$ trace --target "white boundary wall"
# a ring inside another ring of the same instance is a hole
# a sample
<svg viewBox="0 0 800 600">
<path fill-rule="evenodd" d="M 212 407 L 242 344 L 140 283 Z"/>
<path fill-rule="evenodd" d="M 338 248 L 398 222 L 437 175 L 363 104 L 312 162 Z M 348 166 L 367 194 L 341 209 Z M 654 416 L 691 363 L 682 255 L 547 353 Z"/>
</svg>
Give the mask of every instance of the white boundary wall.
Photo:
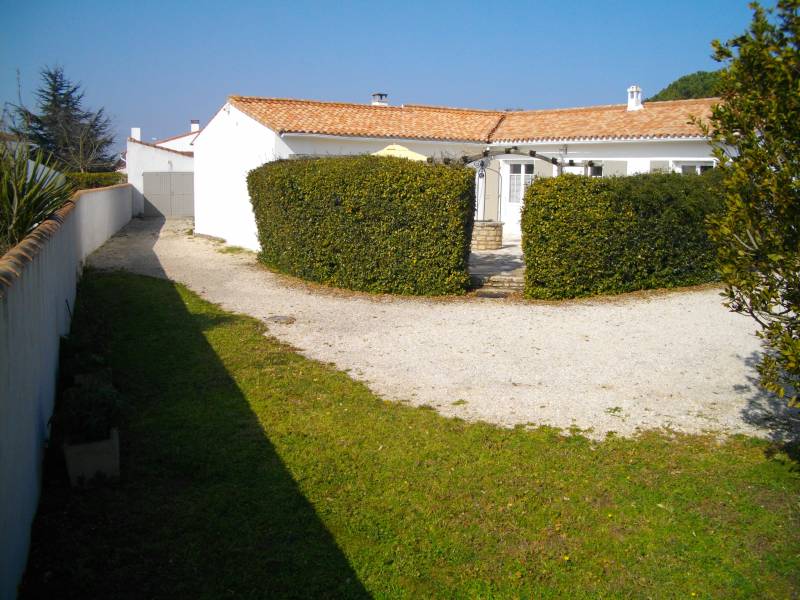
<svg viewBox="0 0 800 600">
<path fill-rule="evenodd" d="M 115 186 L 78 192 L 71 202 L 0 259 L 0 600 L 16 599 L 16 590 L 27 561 L 30 539 L 30 528 L 37 509 L 40 489 L 42 458 L 55 396 L 60 337 L 68 333 L 77 284 L 85 258 L 131 220 L 133 212 L 134 188 L 129 183 Z"/>
</svg>

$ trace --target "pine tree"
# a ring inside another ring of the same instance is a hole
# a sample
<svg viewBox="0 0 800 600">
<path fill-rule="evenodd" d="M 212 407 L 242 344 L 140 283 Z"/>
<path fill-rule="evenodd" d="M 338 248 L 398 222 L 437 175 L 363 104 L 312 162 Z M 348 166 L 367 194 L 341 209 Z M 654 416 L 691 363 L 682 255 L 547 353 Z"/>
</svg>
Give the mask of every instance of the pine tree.
<svg viewBox="0 0 800 600">
<path fill-rule="evenodd" d="M 61 67 L 44 68 L 41 72 L 42 84 L 35 94 L 38 114 L 21 104 L 13 107 L 14 117 L 13 132 L 50 155 L 63 170 L 77 172 L 106 171 L 113 169 L 113 158 L 110 151 L 113 140 L 110 121 L 103 108 L 96 111 L 87 110 L 83 106 L 84 92 L 79 84 L 72 83 L 65 75 Z"/>
</svg>

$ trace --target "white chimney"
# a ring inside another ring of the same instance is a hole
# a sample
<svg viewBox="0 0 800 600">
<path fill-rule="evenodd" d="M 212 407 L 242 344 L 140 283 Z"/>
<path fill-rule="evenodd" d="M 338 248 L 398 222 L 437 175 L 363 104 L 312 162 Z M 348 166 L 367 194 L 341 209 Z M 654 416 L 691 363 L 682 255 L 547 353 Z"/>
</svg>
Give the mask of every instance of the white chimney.
<svg viewBox="0 0 800 600">
<path fill-rule="evenodd" d="M 640 110 L 644 108 L 642 102 L 641 95 L 642 97 L 642 90 L 638 85 L 634 84 L 628 88 L 627 111 L 636 111 Z"/>
<path fill-rule="evenodd" d="M 132 127 L 130 137 L 135 140 L 137 141 L 141 141 L 141 128 L 137 127 Z"/>
<path fill-rule="evenodd" d="M 198 132 L 200 129 L 199 120 L 197 119 L 192 119 L 190 122 L 190 132 Z"/>
<path fill-rule="evenodd" d="M 388 97 L 388 93 L 377 92 L 372 94 L 372 99 L 371 106 L 389 106 Z"/>
</svg>

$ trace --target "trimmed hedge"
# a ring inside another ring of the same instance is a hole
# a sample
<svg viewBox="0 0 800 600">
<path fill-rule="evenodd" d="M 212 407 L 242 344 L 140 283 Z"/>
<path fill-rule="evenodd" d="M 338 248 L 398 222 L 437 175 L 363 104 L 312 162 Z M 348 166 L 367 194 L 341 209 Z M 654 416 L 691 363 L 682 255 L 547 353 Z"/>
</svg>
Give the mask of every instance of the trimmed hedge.
<svg viewBox="0 0 800 600">
<path fill-rule="evenodd" d="M 275 161 L 254 169 L 248 176 L 248 186 L 261 244 L 260 260 L 270 268 L 305 279 L 354 290 L 419 295 L 462 294 L 469 286 L 468 264 L 473 220 L 474 171 L 465 167 L 433 165 L 392 157 L 356 156 Z"/>
<path fill-rule="evenodd" d="M 67 181 L 77 189 L 87 189 L 111 186 L 128 181 L 126 174 L 115 172 L 73 172 L 65 174 Z"/>
<path fill-rule="evenodd" d="M 525 295 L 530 298 L 555 299 L 601 294 L 612 294 L 644 289 L 693 285 L 718 280 L 714 248 L 706 232 L 706 218 L 722 208 L 720 173 L 715 170 L 702 175 L 646 174 L 627 177 L 595 178 L 567 175 L 535 181 L 526 192 L 521 221 L 524 257 L 526 262 Z"/>
</svg>

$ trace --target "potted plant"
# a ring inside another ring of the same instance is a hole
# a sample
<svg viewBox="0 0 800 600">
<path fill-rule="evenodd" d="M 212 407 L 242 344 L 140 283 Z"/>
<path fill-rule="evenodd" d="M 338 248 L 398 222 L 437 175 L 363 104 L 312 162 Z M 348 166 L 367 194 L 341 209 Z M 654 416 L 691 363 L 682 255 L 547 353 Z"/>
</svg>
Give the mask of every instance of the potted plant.
<svg viewBox="0 0 800 600">
<path fill-rule="evenodd" d="M 53 427 L 63 441 L 62 446 L 71 485 L 77 487 L 85 485 L 98 477 L 110 479 L 119 477 L 119 439 L 118 426 L 122 416 L 122 403 L 119 393 L 110 382 L 110 376 L 105 370 L 90 374 L 74 376 L 75 384 L 64 390 L 53 419 Z"/>
</svg>

